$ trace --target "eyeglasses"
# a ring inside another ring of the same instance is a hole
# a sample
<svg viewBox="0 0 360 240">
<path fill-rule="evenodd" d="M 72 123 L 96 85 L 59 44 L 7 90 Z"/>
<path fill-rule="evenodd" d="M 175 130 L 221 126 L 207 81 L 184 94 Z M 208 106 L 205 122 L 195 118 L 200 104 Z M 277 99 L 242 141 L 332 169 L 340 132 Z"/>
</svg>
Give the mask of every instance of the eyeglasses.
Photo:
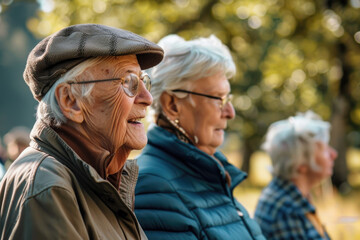
<svg viewBox="0 0 360 240">
<path fill-rule="evenodd" d="M 206 97 L 208 98 L 220 100 L 221 102 L 220 108 L 222 109 L 226 104 L 232 100 L 233 96 L 232 94 L 229 94 L 223 97 L 214 96 L 191 91 L 179 89 L 174 89 L 176 90 L 172 90 L 172 92 L 179 92 L 191 94 Z"/>
<path fill-rule="evenodd" d="M 123 78 L 114 78 L 95 80 L 79 81 L 68 81 L 67 83 L 71 85 L 72 84 L 83 84 L 94 83 L 110 81 L 120 81 L 121 84 L 124 91 L 126 95 L 130 97 L 134 97 L 137 93 L 139 88 L 139 80 L 143 81 L 145 86 L 148 91 L 150 91 L 151 87 L 151 80 L 149 76 L 149 75 L 144 72 L 142 72 L 140 78 L 135 74 L 134 73 L 130 73 L 130 74 Z"/>
</svg>

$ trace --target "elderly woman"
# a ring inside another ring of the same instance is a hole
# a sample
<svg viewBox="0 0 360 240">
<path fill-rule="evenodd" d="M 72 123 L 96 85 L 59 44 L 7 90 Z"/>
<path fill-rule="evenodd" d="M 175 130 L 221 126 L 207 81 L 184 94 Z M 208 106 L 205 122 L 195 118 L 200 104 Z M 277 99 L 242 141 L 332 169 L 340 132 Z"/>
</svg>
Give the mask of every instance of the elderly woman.
<svg viewBox="0 0 360 240">
<path fill-rule="evenodd" d="M 273 179 L 267 187 L 263 190 L 258 203 L 255 214 L 255 218 L 260 225 L 265 236 L 269 239 L 277 240 L 280 239 L 329 239 L 327 233 L 317 217 L 315 209 L 310 200 L 310 193 L 312 188 L 326 178 L 331 176 L 335 158 L 337 157 L 337 153 L 333 148 L 328 145 L 329 139 L 330 124 L 321 120 L 315 113 L 309 111 L 304 114 L 300 114 L 294 117 L 273 123 L 270 127 L 266 136 L 266 140 L 264 144 L 264 148 L 270 156 L 273 164 Z"/>
<path fill-rule="evenodd" d="M 176 35 L 171 35 L 162 39 L 158 44 L 164 48 L 165 55 L 163 61 L 151 71 L 151 75 L 154 80 L 152 91 L 154 102 L 153 106 L 155 110 L 156 124 L 148 132 L 149 141 L 138 160 L 139 166 L 139 179 L 136 190 L 135 212 L 149 239 L 179 239 L 183 240 L 192 239 L 264 239 L 256 222 L 250 218 L 246 210 L 233 196 L 233 190 L 247 175 L 228 163 L 224 155 L 216 149 L 223 143 L 227 121 L 234 118 L 234 109 L 231 103 L 230 85 L 228 79 L 235 75 L 235 66 L 228 49 L 214 36 L 187 41 Z"/>
<path fill-rule="evenodd" d="M 138 121 L 145 116 L 147 107 L 153 102 L 149 91 L 150 81 L 141 70 L 154 66 L 162 60 L 163 50 L 157 45 L 131 32 L 101 25 L 83 24 L 66 28 L 42 40 L 30 53 L 24 73 L 24 77 L 38 103 L 37 120 L 31 132 L 31 143 L 10 167 L 1 183 L 0 190 L 0 234 L 3 239 L 147 239 L 137 221 L 133 211 L 134 191 L 138 170 L 135 161 L 126 161 L 131 150 L 144 148 L 147 139 L 143 125 Z"/>
</svg>

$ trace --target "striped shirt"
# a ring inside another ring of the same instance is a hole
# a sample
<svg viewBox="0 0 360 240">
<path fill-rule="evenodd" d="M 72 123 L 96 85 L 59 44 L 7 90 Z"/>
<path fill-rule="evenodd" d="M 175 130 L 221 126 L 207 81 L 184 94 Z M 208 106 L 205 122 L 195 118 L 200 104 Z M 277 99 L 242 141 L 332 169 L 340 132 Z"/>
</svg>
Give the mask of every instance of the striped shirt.
<svg viewBox="0 0 360 240">
<path fill-rule="evenodd" d="M 302 195 L 296 186 L 290 181 L 283 180 L 275 177 L 263 191 L 258 202 L 255 213 L 255 219 L 259 224 L 265 237 L 269 240 L 303 240 L 307 239 L 316 240 L 330 239 L 328 235 L 322 226 L 315 213 L 315 207 L 304 197 Z"/>
</svg>

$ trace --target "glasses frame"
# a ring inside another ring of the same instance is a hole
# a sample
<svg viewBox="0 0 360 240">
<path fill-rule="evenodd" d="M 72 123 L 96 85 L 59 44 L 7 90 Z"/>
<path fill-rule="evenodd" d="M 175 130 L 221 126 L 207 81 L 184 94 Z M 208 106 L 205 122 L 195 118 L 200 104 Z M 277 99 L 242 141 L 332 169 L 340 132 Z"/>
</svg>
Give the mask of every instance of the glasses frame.
<svg viewBox="0 0 360 240">
<path fill-rule="evenodd" d="M 222 97 L 215 96 L 201 93 L 191 91 L 180 89 L 174 89 L 176 90 L 171 90 L 171 91 L 176 93 L 177 92 L 185 93 L 190 94 L 206 97 L 212 99 L 220 100 L 221 102 L 220 108 L 223 109 L 224 106 L 232 100 L 233 96 L 232 94 L 227 94 L 226 96 Z"/>
<path fill-rule="evenodd" d="M 138 92 L 140 80 L 141 81 L 144 83 L 145 87 L 149 92 L 151 88 L 151 80 L 149 76 L 146 72 L 141 72 L 141 76 L 140 77 L 135 74 L 136 73 L 131 73 L 127 76 L 122 78 L 118 78 L 98 79 L 94 80 L 76 81 L 67 81 L 66 83 L 71 84 L 69 85 L 76 84 L 85 84 L 102 82 L 113 81 L 120 81 L 122 87 L 125 93 L 128 97 L 132 97 L 136 96 Z M 129 89 L 124 87 L 125 79 L 129 76 L 135 76 L 137 80 L 137 87 L 135 91 L 136 92 L 133 92 Z"/>
</svg>

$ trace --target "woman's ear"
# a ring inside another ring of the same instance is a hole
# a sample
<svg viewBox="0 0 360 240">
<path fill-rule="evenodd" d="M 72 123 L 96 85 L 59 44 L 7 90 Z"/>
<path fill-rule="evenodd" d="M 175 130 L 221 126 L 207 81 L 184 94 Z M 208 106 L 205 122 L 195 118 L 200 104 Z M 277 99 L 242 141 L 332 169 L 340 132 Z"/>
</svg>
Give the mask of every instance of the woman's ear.
<svg viewBox="0 0 360 240">
<path fill-rule="evenodd" d="M 180 109 L 179 99 L 171 95 L 166 92 L 163 92 L 160 97 L 160 101 L 162 108 L 163 112 L 172 120 L 178 119 L 179 117 L 179 107 Z"/>
<path fill-rule="evenodd" d="M 309 168 L 308 165 L 304 164 L 302 164 L 297 167 L 297 172 L 300 174 L 306 174 L 307 173 Z"/>
<path fill-rule="evenodd" d="M 78 104 L 78 101 L 74 96 L 71 91 L 71 85 L 66 83 L 65 83 L 58 85 L 55 91 L 55 95 L 60 108 L 65 117 L 74 122 L 79 123 L 83 122 L 84 121 L 84 117 L 82 112 Z"/>
</svg>

